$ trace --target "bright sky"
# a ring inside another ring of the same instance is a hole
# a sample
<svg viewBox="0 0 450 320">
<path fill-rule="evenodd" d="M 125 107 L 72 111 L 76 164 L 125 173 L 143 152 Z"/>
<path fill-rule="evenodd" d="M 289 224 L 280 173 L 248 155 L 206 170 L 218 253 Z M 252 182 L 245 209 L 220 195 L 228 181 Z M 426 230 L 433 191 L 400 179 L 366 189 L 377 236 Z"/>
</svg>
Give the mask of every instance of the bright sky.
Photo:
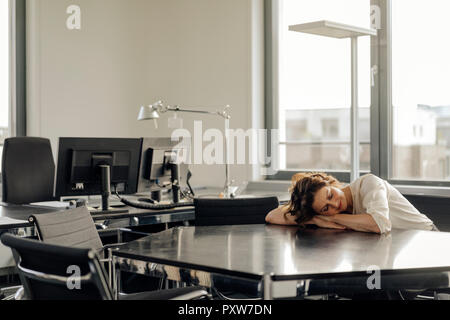
<svg viewBox="0 0 450 320">
<path fill-rule="evenodd" d="M 284 23 L 282 43 L 281 89 L 280 96 L 282 109 L 336 108 L 349 107 L 351 102 L 350 53 L 350 40 L 340 40 L 288 31 L 289 25 L 322 20 L 329 20 L 362 27 L 370 28 L 370 0 L 284 0 Z M 450 105 L 450 43 L 449 39 L 450 21 L 448 17 L 450 10 L 450 0 L 393 0 L 393 102 L 395 107 L 416 108 L 417 104 L 440 105 Z M 359 107 L 368 107 L 370 103 L 370 37 L 359 38 Z"/>
<path fill-rule="evenodd" d="M 281 54 L 283 58 L 281 64 L 280 105 L 282 109 L 339 108 L 350 107 L 351 101 L 351 44 L 349 39 L 335 39 L 289 31 L 288 26 L 292 25 L 322 20 L 328 20 L 368 28 L 370 27 L 370 0 L 284 0 L 282 9 L 283 15 L 283 29 L 281 43 Z M 370 105 L 370 37 L 359 38 L 359 87 L 360 107 L 366 107 Z"/>
<path fill-rule="evenodd" d="M 8 93 L 9 89 L 9 16 L 8 1 L 2 0 L 0 2 L 0 127 L 8 127 L 8 111 L 9 97 Z"/>
<path fill-rule="evenodd" d="M 414 108 L 418 104 L 426 104 L 434 106 L 445 105 L 450 105 L 450 21 L 449 17 L 450 11 L 450 0 L 393 0 L 393 106 Z"/>
</svg>

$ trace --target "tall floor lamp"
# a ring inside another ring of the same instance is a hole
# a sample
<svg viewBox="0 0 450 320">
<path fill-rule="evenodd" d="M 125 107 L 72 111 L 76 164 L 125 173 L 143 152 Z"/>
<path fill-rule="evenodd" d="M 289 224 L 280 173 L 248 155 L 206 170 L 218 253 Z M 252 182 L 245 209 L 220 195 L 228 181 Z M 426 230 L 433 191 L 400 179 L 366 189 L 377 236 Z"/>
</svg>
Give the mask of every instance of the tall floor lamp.
<svg viewBox="0 0 450 320">
<path fill-rule="evenodd" d="M 299 32 L 340 39 L 349 38 L 351 39 L 351 76 L 352 82 L 351 127 L 351 138 L 352 142 L 351 147 L 351 181 L 356 180 L 359 176 L 359 158 L 358 121 L 358 41 L 358 37 L 365 36 L 377 36 L 377 30 L 357 27 L 339 23 L 323 20 L 325 21 L 320 21 L 303 24 L 293 25 L 289 26 L 289 30 L 292 31 Z"/>
<path fill-rule="evenodd" d="M 228 159 L 229 137 L 230 121 L 231 117 L 229 113 L 228 113 L 230 106 L 226 106 L 223 110 L 214 112 L 210 111 L 201 110 L 185 109 L 178 106 L 165 106 L 161 100 L 155 103 L 148 106 L 142 106 L 139 113 L 138 118 L 139 121 L 146 120 L 156 120 L 160 118 L 160 114 L 168 112 L 176 112 L 191 113 L 211 115 L 219 116 L 225 120 L 225 151 L 224 149 L 225 157 L 225 183 L 224 187 L 223 194 L 225 198 L 234 198 L 238 187 L 233 186 L 233 181 L 230 177 L 230 165 Z"/>
</svg>

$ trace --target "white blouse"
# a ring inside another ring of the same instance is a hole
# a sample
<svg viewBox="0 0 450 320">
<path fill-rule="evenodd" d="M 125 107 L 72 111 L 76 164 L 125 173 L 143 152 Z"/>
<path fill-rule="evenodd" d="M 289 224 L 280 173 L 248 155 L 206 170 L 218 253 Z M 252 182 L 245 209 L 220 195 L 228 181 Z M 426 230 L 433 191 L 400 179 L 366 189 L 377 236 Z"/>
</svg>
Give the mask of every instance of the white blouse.
<svg viewBox="0 0 450 320">
<path fill-rule="evenodd" d="M 433 223 L 429 218 L 422 214 L 396 189 L 386 181 L 372 174 L 368 174 L 356 180 L 349 185 L 352 193 L 353 203 L 353 214 L 368 214 L 372 216 L 382 233 L 390 232 L 392 228 L 401 229 L 406 229 L 425 230 L 429 231 L 433 229 Z"/>
</svg>

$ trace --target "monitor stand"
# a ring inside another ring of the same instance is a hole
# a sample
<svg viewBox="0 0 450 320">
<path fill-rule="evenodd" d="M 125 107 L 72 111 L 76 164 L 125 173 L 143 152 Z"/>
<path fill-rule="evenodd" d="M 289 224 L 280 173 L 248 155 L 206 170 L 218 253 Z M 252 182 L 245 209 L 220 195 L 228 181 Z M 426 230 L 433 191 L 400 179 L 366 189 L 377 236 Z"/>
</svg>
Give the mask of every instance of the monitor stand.
<svg viewBox="0 0 450 320">
<path fill-rule="evenodd" d="M 126 209 L 118 208 L 111 208 L 109 205 L 109 196 L 111 195 L 110 186 L 110 165 L 99 165 L 101 172 L 101 188 L 102 204 L 100 209 L 93 210 L 89 212 L 96 215 L 101 214 L 111 214 L 126 213 L 130 212 Z"/>
</svg>

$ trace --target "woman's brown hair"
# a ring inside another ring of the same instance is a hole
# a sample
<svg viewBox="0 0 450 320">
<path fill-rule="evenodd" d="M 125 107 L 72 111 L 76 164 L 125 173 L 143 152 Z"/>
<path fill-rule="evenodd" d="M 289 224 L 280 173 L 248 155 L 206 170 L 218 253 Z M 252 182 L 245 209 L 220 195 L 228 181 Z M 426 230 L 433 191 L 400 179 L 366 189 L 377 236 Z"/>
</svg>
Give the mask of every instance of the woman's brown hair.
<svg viewBox="0 0 450 320">
<path fill-rule="evenodd" d="M 312 207 L 315 193 L 324 187 L 327 186 L 341 187 L 340 182 L 332 176 L 324 173 L 297 173 L 292 178 L 292 184 L 289 190 L 291 194 L 291 198 L 288 204 L 288 213 L 286 213 L 296 217 L 296 222 L 300 225 L 302 225 L 313 218 L 316 214 Z"/>
</svg>

